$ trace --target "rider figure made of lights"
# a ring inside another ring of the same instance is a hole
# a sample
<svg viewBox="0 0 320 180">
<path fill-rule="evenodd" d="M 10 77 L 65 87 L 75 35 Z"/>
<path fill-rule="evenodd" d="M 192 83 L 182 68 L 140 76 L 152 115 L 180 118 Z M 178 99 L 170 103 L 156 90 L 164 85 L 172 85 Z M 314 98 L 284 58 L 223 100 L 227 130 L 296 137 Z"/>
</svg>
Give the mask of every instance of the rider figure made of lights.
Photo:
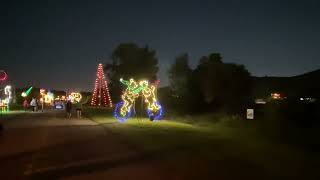
<svg viewBox="0 0 320 180">
<path fill-rule="evenodd" d="M 127 87 L 121 97 L 122 101 L 117 104 L 116 105 L 114 111 L 114 115 L 120 122 L 124 122 L 127 119 L 132 115 L 132 111 L 135 99 L 141 96 L 143 97 L 145 102 L 147 106 L 147 114 L 149 117 L 151 121 L 156 120 L 160 120 L 162 117 L 163 112 L 162 111 L 162 107 L 158 101 L 157 100 L 155 93 L 156 88 L 154 85 L 150 85 L 148 81 L 144 80 L 137 82 L 133 79 L 128 80 L 130 81 L 123 80 L 121 77 L 120 82 L 123 84 Z"/>
</svg>

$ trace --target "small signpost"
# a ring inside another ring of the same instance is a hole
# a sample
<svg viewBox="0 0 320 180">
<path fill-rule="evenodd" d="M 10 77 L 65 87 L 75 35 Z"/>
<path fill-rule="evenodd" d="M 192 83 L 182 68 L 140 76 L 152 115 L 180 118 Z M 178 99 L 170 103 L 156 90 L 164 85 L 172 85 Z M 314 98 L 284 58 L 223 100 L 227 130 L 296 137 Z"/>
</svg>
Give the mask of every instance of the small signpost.
<svg viewBox="0 0 320 180">
<path fill-rule="evenodd" d="M 254 119 L 254 109 L 247 109 L 247 111 L 246 118 L 251 120 Z"/>
</svg>

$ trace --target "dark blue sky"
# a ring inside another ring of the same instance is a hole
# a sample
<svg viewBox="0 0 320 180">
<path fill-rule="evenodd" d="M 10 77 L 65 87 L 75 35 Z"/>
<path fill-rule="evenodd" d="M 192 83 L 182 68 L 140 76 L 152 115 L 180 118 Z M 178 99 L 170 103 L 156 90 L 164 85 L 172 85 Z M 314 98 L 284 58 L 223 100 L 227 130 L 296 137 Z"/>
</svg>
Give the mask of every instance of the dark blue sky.
<svg viewBox="0 0 320 180">
<path fill-rule="evenodd" d="M 320 51 L 320 3 L 315 0 L 300 1 L 296 0 L 250 0 L 172 1 L 137 1 L 120 1 L 96 1 L 92 0 L 84 1 L 48 1 L 43 0 L 39 1 L 10 1 L 1 4 L 0 55 L 0 69 L 5 69 L 9 74 L 11 80 L 18 86 L 27 86 L 31 84 L 42 87 L 60 89 L 69 88 L 83 90 L 92 90 L 94 81 L 97 62 L 96 57 L 103 57 L 107 60 L 113 50 L 120 42 L 135 42 L 140 45 L 148 44 L 152 48 L 156 50 L 159 60 L 160 70 L 159 74 L 163 86 L 167 83 L 167 69 L 173 61 L 174 57 L 184 52 L 188 52 L 190 56 L 190 64 L 195 67 L 199 58 L 212 52 L 220 52 L 224 58 L 224 61 L 244 64 L 253 75 L 260 76 L 291 76 L 320 68 L 320 61 L 318 55 Z"/>
</svg>

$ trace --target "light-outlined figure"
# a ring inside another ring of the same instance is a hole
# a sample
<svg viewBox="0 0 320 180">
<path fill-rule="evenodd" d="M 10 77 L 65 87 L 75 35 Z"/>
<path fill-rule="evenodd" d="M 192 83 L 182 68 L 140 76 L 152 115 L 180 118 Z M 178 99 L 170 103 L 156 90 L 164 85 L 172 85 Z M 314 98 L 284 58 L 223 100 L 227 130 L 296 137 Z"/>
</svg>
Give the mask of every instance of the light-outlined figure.
<svg viewBox="0 0 320 180">
<path fill-rule="evenodd" d="M 132 115 L 132 111 L 135 99 L 141 96 L 144 98 L 144 102 L 146 103 L 147 107 L 147 115 L 149 116 L 150 120 L 159 120 L 161 119 L 163 114 L 161 105 L 160 104 L 157 100 L 155 92 L 156 88 L 154 85 L 150 85 L 148 81 L 144 80 L 137 82 L 133 79 L 131 79 L 128 81 L 121 78 L 120 81 L 123 84 L 127 86 L 126 90 L 124 92 L 121 97 L 122 101 L 117 104 L 116 105 L 114 111 L 114 115 L 120 122 L 124 122 L 127 119 Z"/>
</svg>

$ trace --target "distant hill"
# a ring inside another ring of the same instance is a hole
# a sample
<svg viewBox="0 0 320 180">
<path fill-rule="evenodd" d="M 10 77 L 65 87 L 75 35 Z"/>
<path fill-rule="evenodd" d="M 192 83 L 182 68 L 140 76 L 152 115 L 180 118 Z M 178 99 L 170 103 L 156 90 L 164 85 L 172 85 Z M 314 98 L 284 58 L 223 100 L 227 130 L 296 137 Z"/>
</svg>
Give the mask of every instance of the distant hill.
<svg viewBox="0 0 320 180">
<path fill-rule="evenodd" d="M 253 93 L 255 97 L 266 97 L 270 96 L 270 93 L 274 92 L 278 92 L 283 94 L 288 97 L 315 97 L 319 98 L 320 92 L 320 69 L 300 75 L 289 77 L 253 77 L 254 85 Z"/>
</svg>

